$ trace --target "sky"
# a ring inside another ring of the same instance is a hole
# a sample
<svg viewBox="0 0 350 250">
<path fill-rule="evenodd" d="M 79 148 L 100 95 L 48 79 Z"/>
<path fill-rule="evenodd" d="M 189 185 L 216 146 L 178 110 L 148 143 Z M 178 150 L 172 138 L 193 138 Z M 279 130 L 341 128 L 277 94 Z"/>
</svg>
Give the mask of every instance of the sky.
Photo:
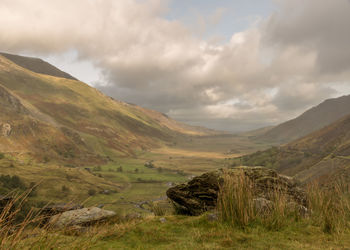
<svg viewBox="0 0 350 250">
<path fill-rule="evenodd" d="M 350 94 L 350 34 L 348 26 L 350 22 L 350 0 L 344 0 L 185 0 L 36 0 L 35 4 L 28 0 L 0 0 L 0 51 L 42 58 L 114 98 L 165 113 L 173 118 L 186 123 L 235 132 L 249 130 L 280 123 L 296 116 L 326 99 Z"/>
</svg>

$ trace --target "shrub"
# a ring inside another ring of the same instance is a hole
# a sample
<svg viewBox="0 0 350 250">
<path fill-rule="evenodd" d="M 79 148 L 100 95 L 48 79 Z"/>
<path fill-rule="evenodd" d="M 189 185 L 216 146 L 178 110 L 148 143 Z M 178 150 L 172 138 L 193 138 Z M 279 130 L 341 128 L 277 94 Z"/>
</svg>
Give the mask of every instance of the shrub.
<svg viewBox="0 0 350 250">
<path fill-rule="evenodd" d="M 96 190 L 94 189 L 89 189 L 88 192 L 89 197 L 90 196 L 94 196 L 96 194 Z"/>
<path fill-rule="evenodd" d="M 4 188 L 10 190 L 19 189 L 23 190 L 27 188 L 26 187 L 24 183 L 19 176 L 15 175 L 12 176 L 8 175 L 1 175 L 0 178 L 0 182 Z"/>
<path fill-rule="evenodd" d="M 102 171 L 102 167 L 100 166 L 96 166 L 98 167 L 94 167 L 93 170 L 96 171 Z"/>
<path fill-rule="evenodd" d="M 61 191 L 66 194 L 70 192 L 70 188 L 64 185 L 61 187 Z"/>
</svg>

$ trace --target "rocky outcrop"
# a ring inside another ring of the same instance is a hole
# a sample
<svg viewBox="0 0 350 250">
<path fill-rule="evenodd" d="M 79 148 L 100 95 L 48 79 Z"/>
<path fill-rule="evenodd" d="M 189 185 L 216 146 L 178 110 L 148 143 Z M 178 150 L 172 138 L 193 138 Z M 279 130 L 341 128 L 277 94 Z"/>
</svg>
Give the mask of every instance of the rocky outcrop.
<svg viewBox="0 0 350 250">
<path fill-rule="evenodd" d="M 24 114 L 28 113 L 27 109 L 24 107 L 19 99 L 13 95 L 2 86 L 0 84 L 0 99 L 1 111 L 3 112 L 12 114 L 13 113 L 20 113 Z"/>
<path fill-rule="evenodd" d="M 1 134 L 0 135 L 6 137 L 8 137 L 11 133 L 12 129 L 11 125 L 7 123 L 2 123 L 4 124 L 0 124 L 0 130 Z"/>
<path fill-rule="evenodd" d="M 181 213 L 191 215 L 198 215 L 206 211 L 214 209 L 216 207 L 218 195 L 220 188 L 224 183 L 224 175 L 235 177 L 243 175 L 249 179 L 253 185 L 253 194 L 257 202 L 264 198 L 267 202 L 271 199 L 270 195 L 278 189 L 281 192 L 287 197 L 288 202 L 293 202 L 301 206 L 306 206 L 307 200 L 305 192 L 302 190 L 294 179 L 278 174 L 273 170 L 261 167 L 235 167 L 237 168 L 223 169 L 207 173 L 194 178 L 186 184 L 182 184 L 168 189 L 167 195 L 174 205 L 177 210 Z"/>
<path fill-rule="evenodd" d="M 105 221 L 112 217 L 113 217 L 117 214 L 115 212 L 101 209 L 96 207 L 92 207 L 88 208 L 85 208 L 63 212 L 62 214 L 58 214 L 52 217 L 49 222 L 54 228 L 64 228 L 78 226 L 86 226 Z"/>
</svg>

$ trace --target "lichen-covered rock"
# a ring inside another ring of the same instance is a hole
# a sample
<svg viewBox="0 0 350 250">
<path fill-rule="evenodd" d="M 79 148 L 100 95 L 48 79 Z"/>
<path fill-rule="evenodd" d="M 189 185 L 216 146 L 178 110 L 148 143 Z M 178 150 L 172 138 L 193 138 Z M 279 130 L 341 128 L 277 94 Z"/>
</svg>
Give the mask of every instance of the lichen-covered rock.
<svg viewBox="0 0 350 250">
<path fill-rule="evenodd" d="M 62 213 L 63 214 L 58 214 L 52 217 L 51 218 L 49 222 L 53 227 L 58 228 L 65 228 L 79 225 L 80 226 L 90 225 L 96 223 L 108 220 L 110 218 L 115 216 L 116 214 L 115 212 L 101 209 L 96 207 L 89 207 L 91 208 L 86 208 L 74 210 L 67 211 Z"/>
<path fill-rule="evenodd" d="M 200 176 L 194 178 L 186 184 L 182 184 L 168 189 L 167 195 L 172 202 L 179 213 L 191 215 L 198 215 L 206 211 L 214 209 L 216 207 L 218 195 L 220 187 L 224 182 L 224 175 L 228 175 L 233 177 L 243 175 L 247 177 L 252 183 L 254 187 L 253 193 L 255 198 L 262 198 L 270 200 L 270 195 L 274 193 L 277 189 L 285 195 L 289 201 L 294 202 L 303 206 L 306 206 L 306 194 L 298 185 L 294 179 L 278 174 L 273 170 L 261 167 L 236 167 L 229 169 L 222 169 L 215 171 L 206 173 Z"/>
</svg>

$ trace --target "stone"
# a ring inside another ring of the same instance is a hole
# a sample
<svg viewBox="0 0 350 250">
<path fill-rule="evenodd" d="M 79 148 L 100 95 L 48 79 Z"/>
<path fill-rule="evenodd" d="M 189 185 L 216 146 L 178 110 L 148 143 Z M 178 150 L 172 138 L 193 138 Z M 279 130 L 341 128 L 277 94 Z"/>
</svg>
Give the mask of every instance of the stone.
<svg viewBox="0 0 350 250">
<path fill-rule="evenodd" d="M 12 129 L 11 125 L 7 123 L 3 123 L 1 126 L 1 135 L 5 137 L 6 137 L 10 136 Z"/>
<path fill-rule="evenodd" d="M 298 204 L 294 202 L 290 202 L 288 203 L 287 204 L 287 210 L 292 211 L 296 211 L 301 217 L 305 218 L 309 216 L 310 215 L 310 211 L 306 206 Z"/>
<path fill-rule="evenodd" d="M 166 218 L 163 217 L 158 220 L 162 223 L 165 223 L 167 221 Z"/>
<path fill-rule="evenodd" d="M 258 197 L 260 198 L 257 198 L 253 199 L 255 209 L 258 214 L 264 214 L 268 213 L 272 210 L 274 205 L 273 202 L 264 198 Z"/>
<path fill-rule="evenodd" d="M 59 204 L 55 204 L 49 205 L 45 207 L 41 210 L 41 214 L 43 217 L 41 224 L 42 226 L 46 224 L 50 219 L 52 216 L 63 213 L 67 211 L 82 209 L 83 207 L 82 205 L 73 203 L 63 203 Z"/>
<path fill-rule="evenodd" d="M 207 216 L 207 220 L 210 221 L 218 221 L 219 219 L 218 213 L 214 212 L 213 213 L 209 213 Z"/>
<path fill-rule="evenodd" d="M 88 208 L 85 208 L 63 212 L 62 214 L 58 214 L 52 217 L 49 222 L 54 228 L 65 228 L 75 226 L 86 226 L 94 224 L 100 222 L 106 221 L 112 217 L 113 217 L 117 214 L 115 212 L 101 209 L 96 207 L 92 207 Z"/>
<path fill-rule="evenodd" d="M 129 213 L 131 214 L 127 214 L 125 217 L 125 220 L 130 221 L 134 220 L 138 220 L 142 218 L 142 215 L 139 213 Z"/>
<path fill-rule="evenodd" d="M 277 190 L 286 195 L 288 201 L 292 201 L 298 204 L 306 207 L 307 201 L 305 191 L 300 188 L 295 180 L 292 178 L 277 174 L 277 172 L 273 170 L 261 167 L 235 167 L 233 168 L 225 169 L 209 172 L 194 178 L 186 184 L 182 184 L 168 189 L 166 193 L 168 197 L 172 202 L 177 212 L 181 214 L 194 215 L 199 215 L 206 211 L 213 210 L 216 206 L 219 191 L 224 182 L 224 176 L 227 175 L 234 177 L 245 176 L 250 180 L 253 185 L 253 194 L 255 199 L 259 198 L 263 198 L 267 200 L 271 200 L 271 195 Z M 257 200 L 259 203 L 261 200 Z"/>
</svg>

